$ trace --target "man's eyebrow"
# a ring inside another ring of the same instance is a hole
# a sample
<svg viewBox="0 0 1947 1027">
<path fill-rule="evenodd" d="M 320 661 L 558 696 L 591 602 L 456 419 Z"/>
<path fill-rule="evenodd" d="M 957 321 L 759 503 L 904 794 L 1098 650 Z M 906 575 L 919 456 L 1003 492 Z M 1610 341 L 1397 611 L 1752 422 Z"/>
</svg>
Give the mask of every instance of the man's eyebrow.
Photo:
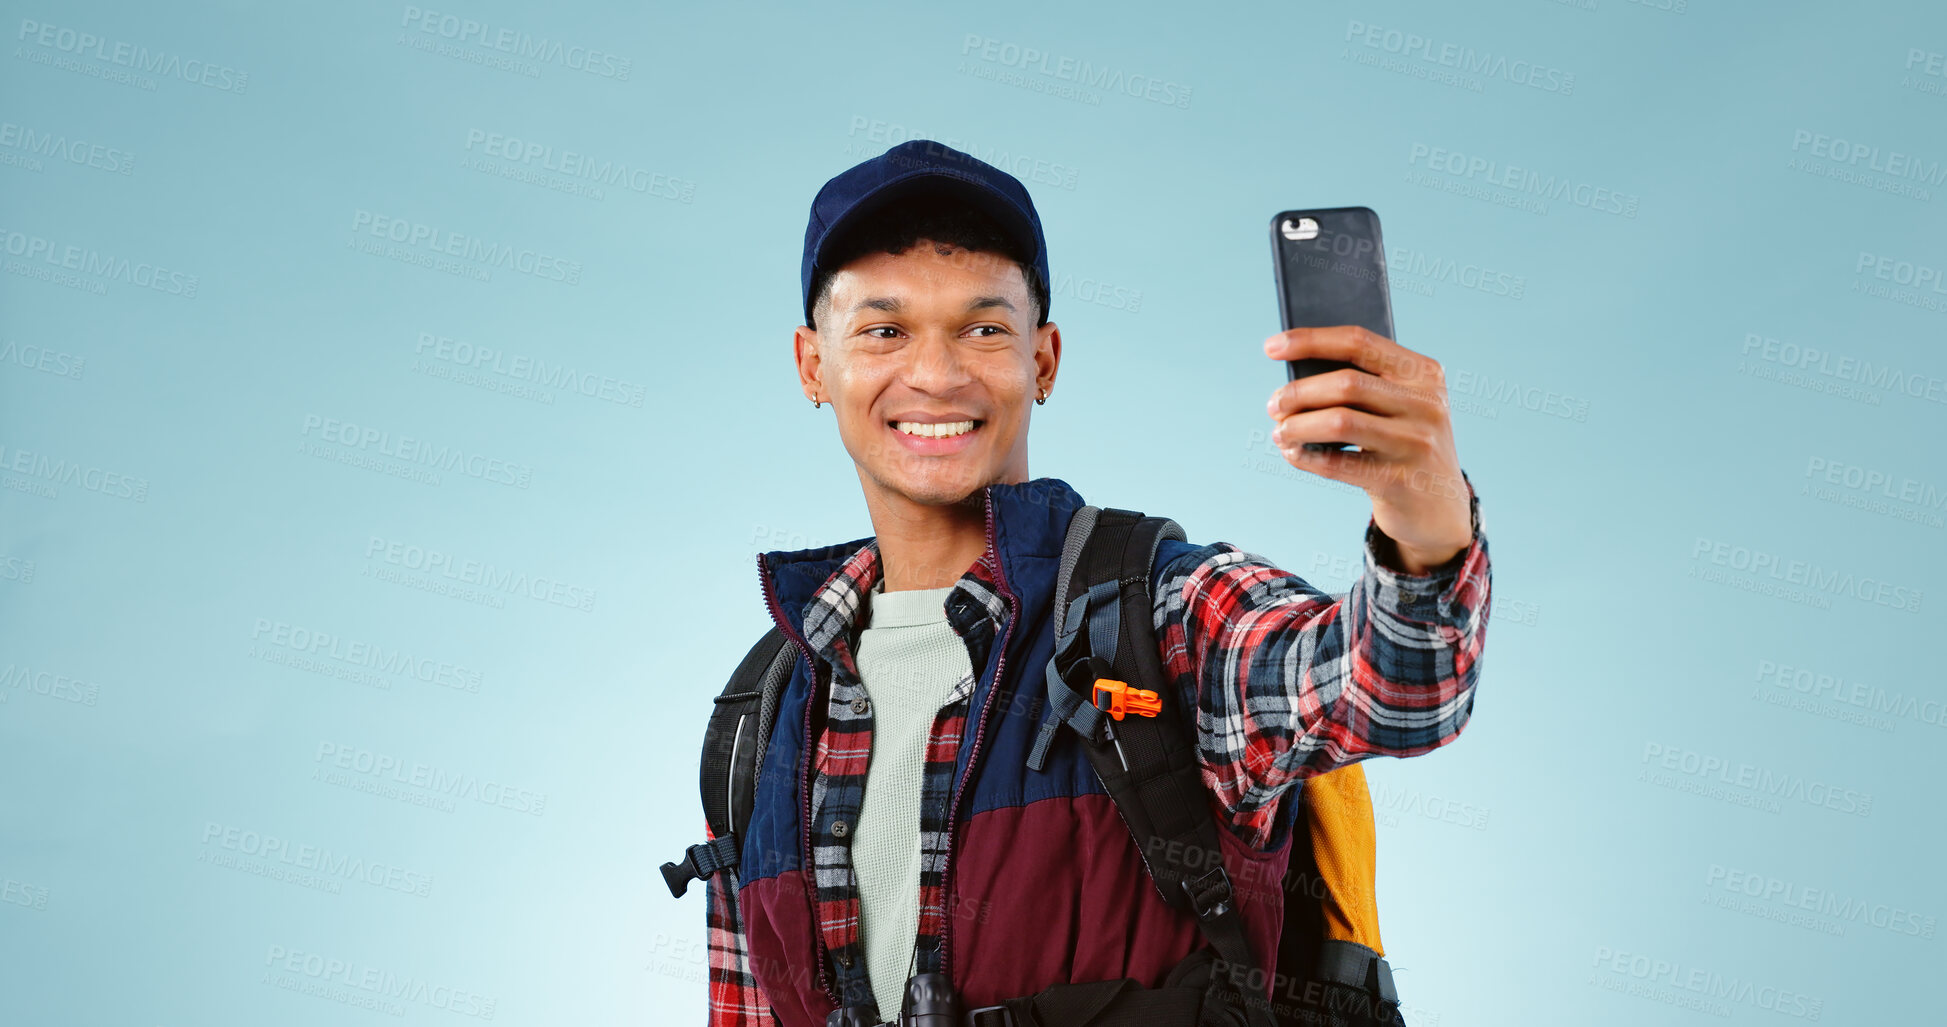
<svg viewBox="0 0 1947 1027">
<path fill-rule="evenodd" d="M 1016 308 L 1007 298 L 1000 296 L 985 296 L 977 298 L 969 304 L 967 309 L 971 311 L 993 307 L 1001 307 L 1011 312 L 1015 312 Z"/>
</svg>

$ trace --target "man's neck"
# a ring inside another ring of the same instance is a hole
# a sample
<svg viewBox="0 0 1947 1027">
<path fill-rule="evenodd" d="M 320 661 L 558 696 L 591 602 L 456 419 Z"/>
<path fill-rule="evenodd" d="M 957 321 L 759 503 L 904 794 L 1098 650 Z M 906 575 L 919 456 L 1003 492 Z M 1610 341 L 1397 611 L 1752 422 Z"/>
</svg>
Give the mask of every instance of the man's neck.
<svg viewBox="0 0 1947 1027">
<path fill-rule="evenodd" d="M 882 495 L 876 503 L 868 499 L 880 557 L 884 592 L 950 587 L 984 554 L 986 546 L 985 513 L 982 490 L 977 490 L 959 504 L 940 506 L 915 503 L 899 494 Z"/>
</svg>

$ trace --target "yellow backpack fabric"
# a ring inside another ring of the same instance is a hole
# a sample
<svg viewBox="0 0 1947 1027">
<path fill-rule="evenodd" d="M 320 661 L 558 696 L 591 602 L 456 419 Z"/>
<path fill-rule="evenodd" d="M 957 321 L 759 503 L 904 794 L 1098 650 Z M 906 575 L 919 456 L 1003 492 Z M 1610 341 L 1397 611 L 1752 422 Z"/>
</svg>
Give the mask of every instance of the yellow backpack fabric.
<svg viewBox="0 0 1947 1027">
<path fill-rule="evenodd" d="M 1326 893 L 1321 900 L 1325 934 L 1329 939 L 1356 942 L 1383 956 L 1375 891 L 1376 865 L 1376 833 L 1371 799 L 1362 763 L 1354 763 L 1308 779 L 1300 786 L 1304 820 L 1321 885 Z"/>
</svg>

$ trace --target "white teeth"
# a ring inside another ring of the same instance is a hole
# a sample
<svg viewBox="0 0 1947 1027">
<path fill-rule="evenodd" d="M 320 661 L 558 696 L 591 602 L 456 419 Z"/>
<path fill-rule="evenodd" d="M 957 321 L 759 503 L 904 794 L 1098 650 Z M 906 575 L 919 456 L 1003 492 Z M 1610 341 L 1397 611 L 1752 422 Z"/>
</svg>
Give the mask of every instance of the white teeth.
<svg viewBox="0 0 1947 1027">
<path fill-rule="evenodd" d="M 975 425 L 973 420 L 933 424 L 918 422 L 896 422 L 896 429 L 907 434 L 923 437 L 949 437 L 972 431 Z"/>
</svg>

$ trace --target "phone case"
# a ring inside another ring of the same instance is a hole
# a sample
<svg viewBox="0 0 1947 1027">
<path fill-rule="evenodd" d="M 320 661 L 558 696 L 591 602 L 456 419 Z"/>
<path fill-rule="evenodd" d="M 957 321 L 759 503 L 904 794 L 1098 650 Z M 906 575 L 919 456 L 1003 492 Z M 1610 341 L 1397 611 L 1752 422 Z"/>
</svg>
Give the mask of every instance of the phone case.
<svg viewBox="0 0 1947 1027">
<path fill-rule="evenodd" d="M 1283 328 L 1354 324 L 1395 340 L 1388 281 L 1379 218 L 1371 208 L 1361 207 L 1282 211 L 1272 220 L 1270 228 Z M 1287 362 L 1288 381 L 1350 365 L 1341 361 L 1310 359 Z M 1317 237 L 1303 240 L 1289 238 L 1286 228 L 1301 218 L 1312 218 L 1319 226 Z"/>
<path fill-rule="evenodd" d="M 1272 219 L 1270 230 L 1283 328 L 1357 324 L 1389 339 L 1395 339 L 1379 215 L 1363 206 L 1283 211 Z M 1353 365 L 1336 359 L 1287 360 L 1288 381 Z M 1310 443 L 1304 447 L 1313 451 L 1357 449 L 1347 442 Z M 1317 234 L 1310 238 L 1296 238 L 1302 217 L 1317 223 Z"/>
</svg>

